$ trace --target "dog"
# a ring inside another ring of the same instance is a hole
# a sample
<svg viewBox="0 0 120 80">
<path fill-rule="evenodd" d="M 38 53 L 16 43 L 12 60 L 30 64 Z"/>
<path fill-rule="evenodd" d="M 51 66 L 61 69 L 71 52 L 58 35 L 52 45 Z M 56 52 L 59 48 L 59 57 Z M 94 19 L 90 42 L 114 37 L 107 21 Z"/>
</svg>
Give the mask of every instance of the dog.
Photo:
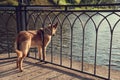
<svg viewBox="0 0 120 80">
<path fill-rule="evenodd" d="M 43 60 L 45 60 L 46 56 L 46 48 L 50 42 L 51 41 L 51 37 L 54 35 L 55 35 L 57 29 L 58 23 L 57 21 L 55 24 L 51 25 L 51 24 L 44 28 L 40 28 L 39 30 L 32 30 L 24 31 L 20 31 L 16 38 L 15 43 L 15 51 L 17 54 L 17 59 L 16 64 L 18 69 L 19 67 L 19 69 L 22 73 L 23 69 L 22 66 L 24 58 L 27 56 L 28 52 L 31 47 L 35 47 L 38 49 L 39 57 L 40 61 L 43 56 Z"/>
</svg>

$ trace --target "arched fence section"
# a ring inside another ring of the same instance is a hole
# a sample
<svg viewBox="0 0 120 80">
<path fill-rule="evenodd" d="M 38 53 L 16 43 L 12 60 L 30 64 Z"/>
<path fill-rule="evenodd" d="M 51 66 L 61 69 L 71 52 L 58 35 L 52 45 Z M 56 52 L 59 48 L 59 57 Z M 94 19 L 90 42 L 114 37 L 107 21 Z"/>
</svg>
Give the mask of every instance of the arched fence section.
<svg viewBox="0 0 120 80">
<path fill-rule="evenodd" d="M 51 63 L 56 65 L 70 69 L 88 74 L 105 79 L 111 79 L 111 69 L 120 70 L 120 40 L 120 31 L 119 27 L 120 23 L 120 14 L 119 10 L 76 10 L 70 7 L 73 7 L 73 6 L 68 5 L 64 6 L 44 6 L 46 5 L 40 6 L 24 6 L 20 5 L 22 6 L 10 6 L 8 7 L 4 6 L 0 6 L 0 55 L 8 54 L 4 57 L 6 58 L 11 58 L 16 56 L 10 56 L 15 53 L 14 52 L 14 43 L 15 37 L 19 31 L 24 30 L 36 30 L 42 27 L 46 27 L 49 23 L 53 24 L 57 22 L 58 22 L 58 29 L 56 34 L 52 39 L 47 49 L 47 56 L 50 56 L 49 57 L 45 62 Z M 74 7 L 89 7 L 94 6 L 92 7 L 107 6 L 119 6 L 119 4 L 107 4 L 105 5 L 75 5 Z M 99 67 L 102 67 L 100 66 L 105 67 L 105 71 L 107 74 L 103 75 L 99 73 Z M 31 56 L 31 52 L 28 57 L 35 57 L 33 58 L 38 59 L 37 57 L 37 53 L 36 49 L 32 49 L 30 50 L 32 53 L 35 52 L 35 56 Z"/>
<path fill-rule="evenodd" d="M 17 31 L 16 33 L 17 30 L 16 25 L 17 27 L 16 20 L 16 15 L 15 8 L 13 7 L 7 9 L 3 7 L 2 8 L 1 10 L 0 8 L 0 54 L 6 54 L 7 52 L 8 56 L 7 54 L 6 58 L 11 57 L 10 54 L 11 53 L 12 53 L 14 49 L 13 48 L 14 44 L 13 46 L 14 42 L 14 36 L 15 38 Z"/>
</svg>

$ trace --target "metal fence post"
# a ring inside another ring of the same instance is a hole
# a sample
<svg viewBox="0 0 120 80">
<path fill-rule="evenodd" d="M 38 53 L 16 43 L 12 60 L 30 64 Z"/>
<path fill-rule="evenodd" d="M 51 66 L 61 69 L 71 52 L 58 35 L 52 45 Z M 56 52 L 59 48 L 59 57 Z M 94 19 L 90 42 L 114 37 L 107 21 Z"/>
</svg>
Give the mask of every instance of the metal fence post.
<svg viewBox="0 0 120 80">
<path fill-rule="evenodd" d="M 17 7 L 16 8 L 16 13 L 17 27 L 17 33 L 18 33 L 23 30 L 27 30 L 27 26 L 26 28 L 27 24 L 26 19 L 27 21 L 26 16 L 27 18 L 26 13 L 26 7 L 22 5 L 23 1 L 22 3 L 23 0 L 18 0 L 18 4 L 19 3 Z M 29 57 L 29 54 L 28 55 Z"/>
<path fill-rule="evenodd" d="M 19 3 L 16 9 L 16 13 L 17 25 L 17 32 L 24 30 L 27 30 L 26 23 L 26 7 L 22 5 L 23 1 L 22 3 L 23 0 L 18 0 L 18 4 Z"/>
</svg>

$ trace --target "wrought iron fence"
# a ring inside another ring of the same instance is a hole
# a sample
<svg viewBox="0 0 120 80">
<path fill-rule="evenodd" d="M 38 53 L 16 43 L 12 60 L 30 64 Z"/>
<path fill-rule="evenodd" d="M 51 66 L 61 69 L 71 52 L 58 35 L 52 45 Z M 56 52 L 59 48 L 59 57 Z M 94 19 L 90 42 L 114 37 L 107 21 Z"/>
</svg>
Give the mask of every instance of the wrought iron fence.
<svg viewBox="0 0 120 80">
<path fill-rule="evenodd" d="M 102 78 L 106 79 L 110 79 L 111 75 L 110 76 L 111 69 L 115 68 L 120 70 L 119 66 L 120 60 L 119 62 L 120 55 L 119 57 L 120 48 L 119 50 L 120 42 L 119 38 L 120 31 L 119 27 L 120 23 L 120 14 L 119 10 L 77 10 L 73 9 L 73 6 L 69 5 L 65 6 L 64 5 L 60 6 L 49 6 L 44 5 L 42 6 L 11 6 L 5 7 L 7 6 L 1 6 L 0 9 L 0 54 L 4 53 L 8 53 L 8 57 L 12 57 L 10 55 L 13 53 L 14 39 L 17 33 L 22 30 L 33 30 L 38 29 L 41 27 L 47 26 L 50 23 L 54 24 L 53 23 L 57 22 L 60 24 L 59 25 L 56 36 L 52 38 L 51 42 L 47 49 L 47 53 L 50 57 L 50 59 L 45 61 L 56 65 L 71 69 L 77 71 L 85 73 Z M 103 65 L 108 67 L 108 72 L 107 76 L 102 76 L 98 74 L 97 73 L 97 65 Z M 105 5 L 75 5 L 74 7 L 87 7 L 85 6 L 94 7 L 102 7 L 111 6 L 111 5 L 118 9 L 119 4 L 107 4 Z M 85 63 L 89 63 L 93 65 L 93 70 L 91 71 L 93 72 L 85 71 Z M 80 63 L 78 69 L 74 68 L 74 61 L 76 61 Z M 64 62 L 65 57 L 67 61 L 68 59 L 69 65 L 67 65 Z M 57 56 L 58 63 L 55 62 L 55 57 L 53 56 Z M 35 58 L 37 59 L 36 55 L 35 53 Z"/>
<path fill-rule="evenodd" d="M 10 53 L 13 52 L 13 48 L 14 38 L 16 34 L 17 29 L 16 28 L 16 24 L 17 26 L 16 21 L 16 14 L 15 10 L 16 12 L 15 7 L 8 7 L 4 8 L 6 7 L 1 7 L 0 12 L 0 54 L 7 53 L 8 53 L 8 57 L 10 57 Z"/>
</svg>

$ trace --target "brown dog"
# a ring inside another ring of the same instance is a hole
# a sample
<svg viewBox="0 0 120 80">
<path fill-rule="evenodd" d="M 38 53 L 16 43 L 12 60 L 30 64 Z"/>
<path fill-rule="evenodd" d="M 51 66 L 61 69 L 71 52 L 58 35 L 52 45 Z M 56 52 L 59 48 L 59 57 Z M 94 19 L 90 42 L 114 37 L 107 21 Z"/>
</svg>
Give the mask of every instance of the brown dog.
<svg viewBox="0 0 120 80">
<path fill-rule="evenodd" d="M 19 68 L 21 72 L 22 70 L 23 72 L 22 64 L 24 59 L 27 55 L 30 48 L 31 47 L 37 47 L 39 55 L 40 61 L 42 57 L 43 54 L 43 60 L 45 60 L 46 54 L 46 48 L 49 43 L 51 39 L 51 36 L 55 34 L 56 32 L 57 27 L 58 23 L 55 24 L 51 25 L 48 25 L 50 26 L 44 28 L 44 29 L 42 28 L 38 30 L 32 30 L 34 31 L 30 30 L 26 31 L 21 31 L 18 35 L 15 42 L 15 51 L 17 54 L 17 68 Z M 44 52 L 42 51 L 43 49 L 44 51 Z M 41 53 L 43 52 L 44 54 Z"/>
</svg>

